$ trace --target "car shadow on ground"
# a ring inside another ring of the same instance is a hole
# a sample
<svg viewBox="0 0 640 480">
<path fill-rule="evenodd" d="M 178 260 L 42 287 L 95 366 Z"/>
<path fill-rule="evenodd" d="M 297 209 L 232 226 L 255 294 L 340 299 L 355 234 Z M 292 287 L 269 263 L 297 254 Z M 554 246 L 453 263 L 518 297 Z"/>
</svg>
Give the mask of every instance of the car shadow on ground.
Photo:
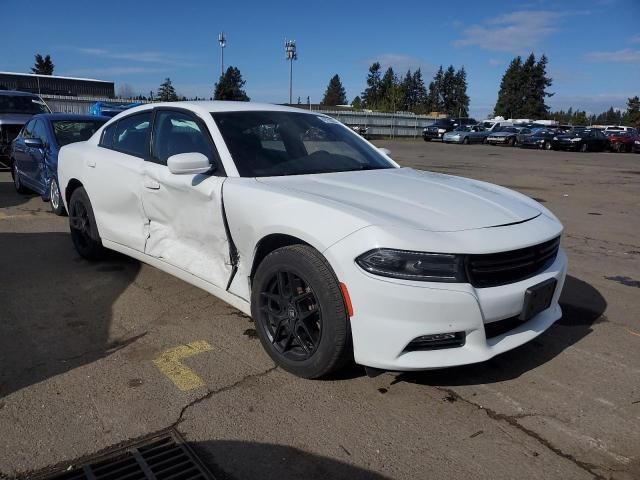
<svg viewBox="0 0 640 480">
<path fill-rule="evenodd" d="M 517 378 L 523 374 L 548 362 L 592 332 L 592 325 L 608 321 L 604 313 L 607 307 L 607 302 L 597 289 L 588 283 L 571 276 L 567 276 L 560 300 L 563 312 L 563 317 L 539 337 L 520 347 L 500 355 L 486 362 L 467 366 L 428 371 L 399 373 L 393 383 L 404 382 L 436 386 L 451 386 L 495 383 Z"/>
<path fill-rule="evenodd" d="M 244 479 L 281 480 L 305 479 L 310 480 L 320 479 L 345 480 L 383 480 L 390 478 L 374 472 L 333 459 L 314 454 L 289 446 L 243 441 L 212 441 L 189 442 L 189 445 L 205 464 L 217 480 L 240 480 Z M 337 449 L 344 452 L 348 456 L 352 455 L 344 447 L 336 445 Z"/>
<path fill-rule="evenodd" d="M 15 207 L 26 203 L 33 198 L 40 196 L 35 193 L 18 194 L 12 182 L 8 181 L 0 181 L 0 208 Z"/>
<path fill-rule="evenodd" d="M 135 278 L 141 266 L 138 262 L 119 256 L 114 256 L 99 263 L 91 263 L 79 257 L 75 251 L 69 233 L 0 233 L 0 249 L 5 259 L 0 270 L 0 398 L 25 387 L 99 359 L 127 345 L 139 337 L 110 339 L 109 329 L 112 318 L 112 305 Z"/>
</svg>

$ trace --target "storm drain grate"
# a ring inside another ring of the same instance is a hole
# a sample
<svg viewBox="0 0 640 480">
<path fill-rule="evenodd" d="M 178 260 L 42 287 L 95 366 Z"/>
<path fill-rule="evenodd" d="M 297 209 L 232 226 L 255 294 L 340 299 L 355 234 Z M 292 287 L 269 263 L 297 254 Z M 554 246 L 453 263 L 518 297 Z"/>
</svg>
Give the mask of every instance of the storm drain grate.
<svg viewBox="0 0 640 480">
<path fill-rule="evenodd" d="M 140 444 L 129 446 L 63 473 L 59 472 L 42 480 L 215 480 L 187 445 L 183 442 L 175 432 L 170 432 L 151 438 Z"/>
</svg>

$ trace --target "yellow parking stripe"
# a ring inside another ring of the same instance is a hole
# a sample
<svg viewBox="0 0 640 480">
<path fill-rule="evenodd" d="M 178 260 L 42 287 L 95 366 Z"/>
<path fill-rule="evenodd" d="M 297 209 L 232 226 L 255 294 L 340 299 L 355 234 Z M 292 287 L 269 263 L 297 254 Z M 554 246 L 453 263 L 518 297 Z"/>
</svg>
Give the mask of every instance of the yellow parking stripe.
<svg viewBox="0 0 640 480">
<path fill-rule="evenodd" d="M 190 390 L 201 387 L 205 385 L 204 381 L 192 370 L 181 363 L 181 360 L 195 355 L 204 352 L 212 350 L 211 346 L 207 341 L 202 340 L 193 342 L 166 350 L 157 358 L 153 362 L 160 371 L 165 375 L 182 391 Z"/>
</svg>

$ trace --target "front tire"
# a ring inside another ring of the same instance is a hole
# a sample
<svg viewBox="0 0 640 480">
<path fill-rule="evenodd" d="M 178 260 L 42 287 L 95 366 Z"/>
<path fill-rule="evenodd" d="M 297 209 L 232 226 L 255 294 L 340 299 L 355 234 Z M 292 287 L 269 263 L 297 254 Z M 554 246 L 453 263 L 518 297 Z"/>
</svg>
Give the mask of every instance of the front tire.
<svg viewBox="0 0 640 480">
<path fill-rule="evenodd" d="M 583 143 L 580 148 L 580 151 L 584 153 L 587 152 L 588 152 L 588 147 L 587 143 Z"/>
<path fill-rule="evenodd" d="M 462 140 L 462 144 L 467 145 L 469 144 L 469 139 L 468 137 L 464 137 L 463 142 Z"/>
<path fill-rule="evenodd" d="M 264 259 L 257 269 L 252 286 L 251 309 L 257 332 L 263 346 L 275 363 L 286 371 L 303 378 L 318 378 L 340 369 L 353 358 L 349 320 L 345 303 L 337 278 L 327 261 L 317 250 L 305 245 L 292 245 L 275 250 Z"/>
<path fill-rule="evenodd" d="M 544 144 L 544 150 L 548 150 L 546 151 L 552 150 L 552 144 L 550 142 L 546 141 Z"/>
<path fill-rule="evenodd" d="M 72 241 L 78 253 L 84 258 L 88 260 L 99 260 L 104 256 L 105 250 L 102 244 L 98 231 L 93 210 L 88 195 L 82 186 L 73 191 L 69 203 L 69 219 Z"/>
<path fill-rule="evenodd" d="M 57 181 L 55 177 L 51 179 L 49 192 L 50 204 L 52 212 L 57 215 L 60 216 L 64 215 L 66 212 L 62 199 Z"/>
</svg>

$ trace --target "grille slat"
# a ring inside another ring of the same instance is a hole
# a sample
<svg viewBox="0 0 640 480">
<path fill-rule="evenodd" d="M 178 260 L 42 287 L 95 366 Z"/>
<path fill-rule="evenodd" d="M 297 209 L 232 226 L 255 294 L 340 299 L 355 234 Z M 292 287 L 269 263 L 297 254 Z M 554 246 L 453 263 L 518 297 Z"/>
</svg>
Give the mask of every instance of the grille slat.
<svg viewBox="0 0 640 480">
<path fill-rule="evenodd" d="M 470 255 L 467 260 L 467 274 L 470 282 L 474 287 L 483 288 L 497 286 L 523 280 L 534 275 L 544 269 L 557 255 L 560 244 L 560 236 L 541 244 L 516 250 L 491 254 Z"/>
<path fill-rule="evenodd" d="M 93 461 L 77 467 L 73 470 L 37 478 L 49 480 L 194 480 L 205 480 L 213 478 L 196 456 L 182 440 L 176 431 L 166 433 L 147 440 L 142 444 L 132 445 L 114 452 L 107 457 L 98 457 Z"/>
</svg>

